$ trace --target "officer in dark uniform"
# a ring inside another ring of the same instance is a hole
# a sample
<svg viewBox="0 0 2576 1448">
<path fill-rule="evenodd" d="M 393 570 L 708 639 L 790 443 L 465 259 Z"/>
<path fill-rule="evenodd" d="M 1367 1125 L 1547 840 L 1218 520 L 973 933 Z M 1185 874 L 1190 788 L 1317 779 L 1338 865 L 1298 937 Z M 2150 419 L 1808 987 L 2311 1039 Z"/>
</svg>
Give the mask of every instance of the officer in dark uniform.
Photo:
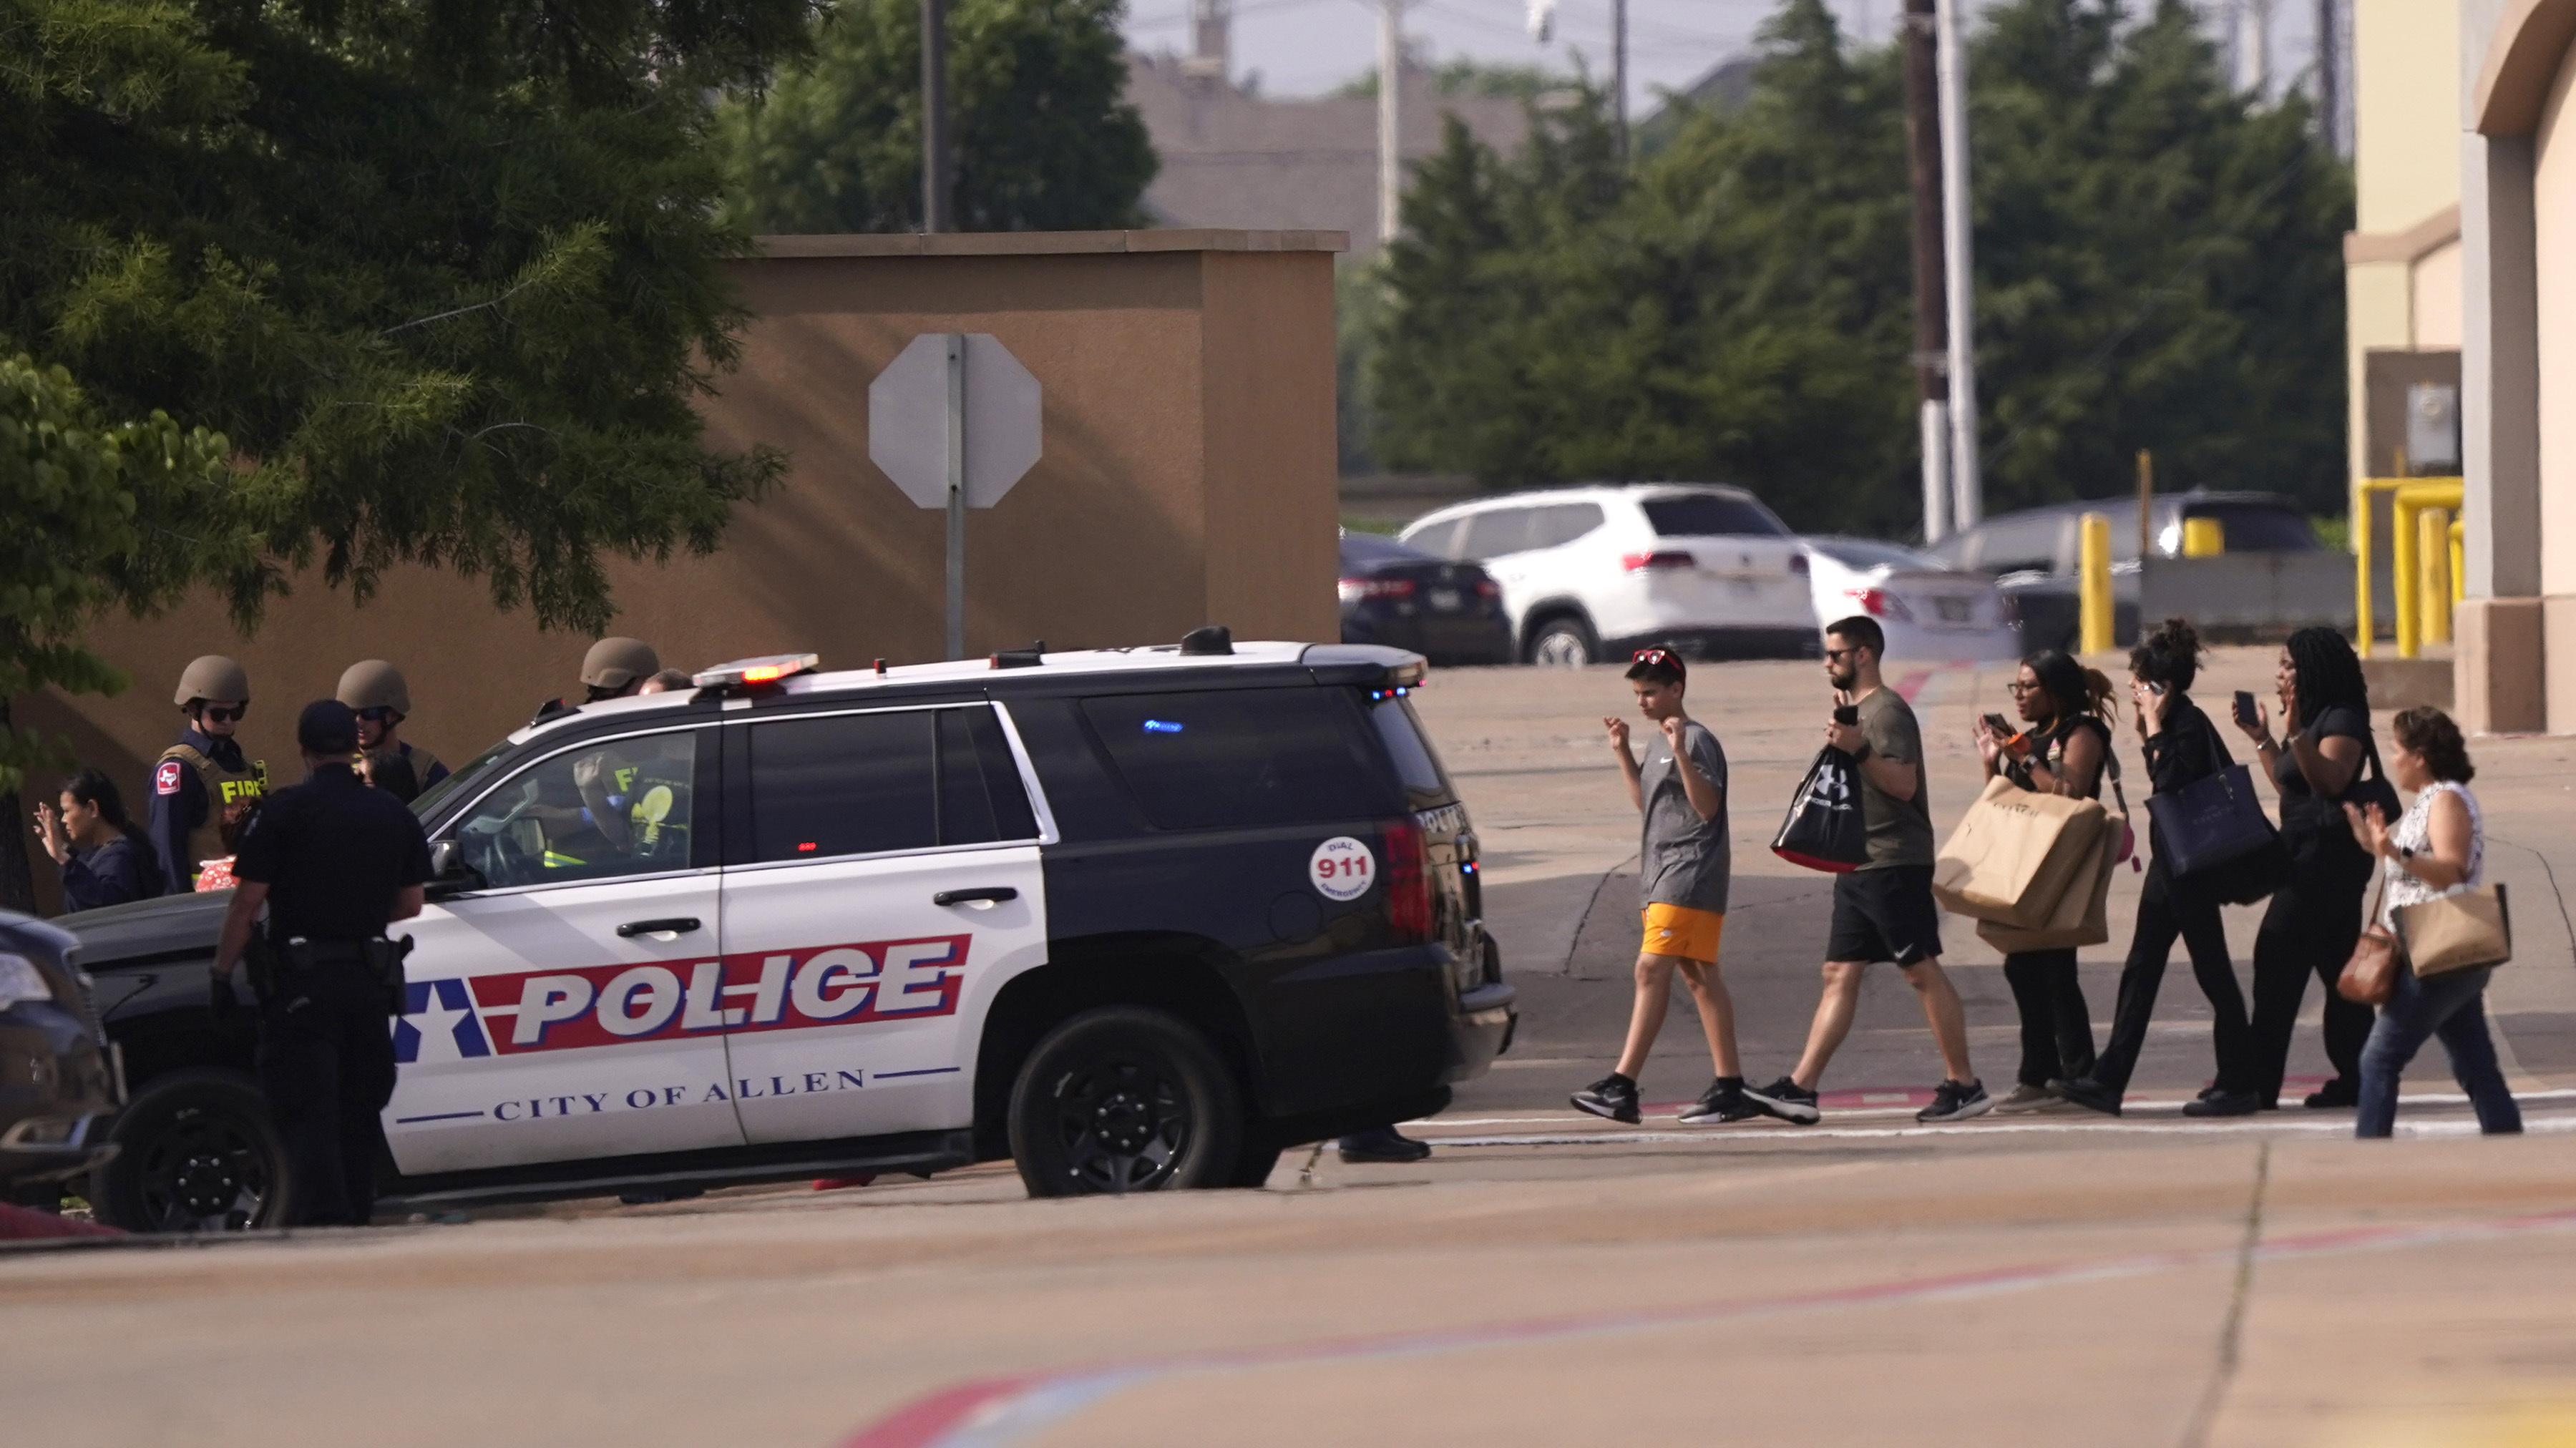
<svg viewBox="0 0 2576 1448">
<path fill-rule="evenodd" d="M 599 640 L 586 652 L 580 676 L 584 691 L 584 704 L 641 693 L 644 684 L 662 669 L 658 656 L 649 644 L 633 638 L 614 636 Z M 532 724 L 576 706 L 559 697 L 542 705 L 534 717 Z"/>
<path fill-rule="evenodd" d="M 358 716 L 360 750 L 380 768 L 397 759 L 408 766 L 412 789 L 393 791 L 406 801 L 448 778 L 449 769 L 430 752 L 398 737 L 398 730 L 413 710 L 406 680 L 396 666 L 385 660 L 365 660 L 348 667 L 341 676 L 335 696 Z"/>
<path fill-rule="evenodd" d="M 298 740 L 310 777 L 268 799 L 242 831 L 234 871 L 239 884 L 223 925 L 214 967 L 215 989 L 229 999 L 232 974 L 244 956 L 264 903 L 270 978 L 260 983 L 258 1075 L 285 1144 L 289 1166 L 287 1225 L 366 1224 L 372 1213 L 374 1175 L 382 1144 L 380 1115 L 396 1084 L 388 1019 L 399 996 L 402 948 L 384 939 L 386 924 L 418 914 L 430 872 L 427 845 L 416 817 L 399 800 L 360 781 L 351 764 L 359 740 L 354 713 L 334 699 L 308 704 L 298 720 Z"/>
<path fill-rule="evenodd" d="M 246 759 L 235 735 L 251 697 L 246 671 L 230 657 L 204 656 L 193 661 L 182 674 L 174 699 L 191 724 L 157 761 L 148 796 L 146 830 L 169 893 L 190 893 L 202 862 L 233 854 L 233 835 L 267 787 L 265 762 Z"/>
</svg>

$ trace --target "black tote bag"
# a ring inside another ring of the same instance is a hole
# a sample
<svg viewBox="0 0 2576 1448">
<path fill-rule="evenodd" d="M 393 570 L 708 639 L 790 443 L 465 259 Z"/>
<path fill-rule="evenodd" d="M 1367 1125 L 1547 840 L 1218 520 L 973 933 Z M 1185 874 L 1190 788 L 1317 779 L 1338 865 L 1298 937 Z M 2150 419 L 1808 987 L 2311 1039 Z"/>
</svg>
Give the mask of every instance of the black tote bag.
<svg viewBox="0 0 2576 1448">
<path fill-rule="evenodd" d="M 2247 765 L 2231 763 L 2175 792 L 2152 794 L 2147 805 L 2170 878 L 2193 877 L 2247 860 L 2267 850 L 2279 852 L 2278 833 L 2260 805 Z M 2238 892 L 2229 890 L 2221 896 L 2234 901 Z"/>
<path fill-rule="evenodd" d="M 1794 795 L 1771 849 L 1793 864 L 1831 873 L 1848 873 L 1866 862 L 1867 830 L 1860 806 L 1857 766 L 1851 755 L 1829 746 L 1822 749 Z"/>
</svg>

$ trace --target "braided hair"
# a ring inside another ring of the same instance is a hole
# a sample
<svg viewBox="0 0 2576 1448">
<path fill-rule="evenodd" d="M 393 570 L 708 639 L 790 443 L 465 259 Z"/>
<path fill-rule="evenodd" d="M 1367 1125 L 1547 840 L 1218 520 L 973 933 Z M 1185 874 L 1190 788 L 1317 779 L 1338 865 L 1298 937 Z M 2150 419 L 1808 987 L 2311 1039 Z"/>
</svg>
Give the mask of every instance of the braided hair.
<svg viewBox="0 0 2576 1448">
<path fill-rule="evenodd" d="M 2317 626 L 2300 629 L 2290 636 L 2285 646 L 2296 671 L 2294 698 L 2301 726 L 2312 726 L 2330 706 L 2351 706 L 2366 714 L 2369 708 L 2368 687 L 2354 648 L 2337 629 Z"/>
</svg>

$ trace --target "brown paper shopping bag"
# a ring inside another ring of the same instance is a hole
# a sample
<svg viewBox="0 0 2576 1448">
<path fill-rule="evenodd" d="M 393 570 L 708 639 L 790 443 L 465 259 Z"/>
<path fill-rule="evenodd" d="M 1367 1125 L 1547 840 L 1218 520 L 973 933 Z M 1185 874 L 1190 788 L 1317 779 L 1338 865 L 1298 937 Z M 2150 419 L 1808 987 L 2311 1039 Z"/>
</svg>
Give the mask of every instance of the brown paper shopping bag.
<svg viewBox="0 0 2576 1448">
<path fill-rule="evenodd" d="M 2057 910 L 2043 927 L 2024 929 L 1982 920 L 1975 927 L 1979 937 L 2006 954 L 2030 951 L 2076 948 L 2105 943 L 2110 937 L 2107 921 L 2107 893 L 2116 871 L 2127 822 L 2122 813 L 2106 813 L 2093 858 L 2062 893 Z"/>
<path fill-rule="evenodd" d="M 2069 882 L 2092 860 L 2106 812 L 2097 800 L 2078 800 L 2024 790 L 1998 775 L 1970 808 L 1936 857 L 1933 887 L 1936 898 L 1951 912 L 2026 929 L 2050 923 Z"/>
</svg>

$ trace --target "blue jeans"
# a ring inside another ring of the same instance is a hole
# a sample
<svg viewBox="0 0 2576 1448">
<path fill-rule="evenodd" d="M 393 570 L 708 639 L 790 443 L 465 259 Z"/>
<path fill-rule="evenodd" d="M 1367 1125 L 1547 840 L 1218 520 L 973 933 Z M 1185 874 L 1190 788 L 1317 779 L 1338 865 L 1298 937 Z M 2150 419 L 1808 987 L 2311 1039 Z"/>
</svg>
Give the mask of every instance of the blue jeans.
<svg viewBox="0 0 2576 1448">
<path fill-rule="evenodd" d="M 2424 982 L 2401 964 L 2390 1000 L 2383 1006 L 2362 1053 L 2356 1138 L 2382 1138 L 2391 1136 L 2402 1071 L 2428 1038 L 2439 1036 L 2450 1058 L 2455 1076 L 2469 1096 L 2484 1134 L 2521 1133 L 2522 1118 L 2501 1074 L 2481 1000 L 2493 968 L 2454 971 Z"/>
</svg>

